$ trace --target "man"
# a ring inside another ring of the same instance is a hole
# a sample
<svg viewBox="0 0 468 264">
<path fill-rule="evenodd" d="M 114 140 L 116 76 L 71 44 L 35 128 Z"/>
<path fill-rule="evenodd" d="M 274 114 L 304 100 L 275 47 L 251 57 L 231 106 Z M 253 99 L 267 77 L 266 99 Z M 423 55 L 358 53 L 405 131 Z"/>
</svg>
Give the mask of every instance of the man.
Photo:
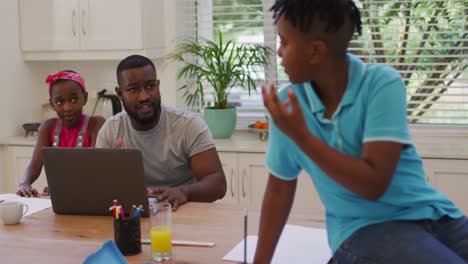
<svg viewBox="0 0 468 264">
<path fill-rule="evenodd" d="M 110 117 L 99 131 L 96 147 L 107 148 L 117 147 L 139 149 L 142 153 L 144 165 L 145 179 L 149 195 L 156 195 L 160 201 L 169 201 L 175 209 L 188 201 L 205 202 L 212 202 L 223 197 L 226 191 L 226 180 L 212 137 L 204 121 L 196 114 L 177 110 L 161 104 L 159 86 L 160 82 L 157 78 L 155 66 L 148 58 L 138 55 L 131 55 L 120 62 L 117 68 L 117 74 L 118 86 L 115 90 L 123 104 L 125 111 Z"/>
</svg>

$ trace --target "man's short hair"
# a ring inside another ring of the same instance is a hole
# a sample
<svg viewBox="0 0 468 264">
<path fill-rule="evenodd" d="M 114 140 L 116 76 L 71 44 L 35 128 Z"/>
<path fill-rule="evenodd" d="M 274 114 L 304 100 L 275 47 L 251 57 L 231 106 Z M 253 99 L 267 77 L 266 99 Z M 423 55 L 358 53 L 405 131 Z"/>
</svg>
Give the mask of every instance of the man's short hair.
<svg viewBox="0 0 468 264">
<path fill-rule="evenodd" d="M 154 63 L 148 58 L 144 56 L 140 55 L 130 55 L 122 60 L 118 65 L 116 75 L 117 73 L 117 80 L 120 85 L 121 76 L 120 76 L 122 71 L 130 69 L 139 68 L 144 67 L 150 64 L 155 71 L 156 73 L 156 69 Z"/>
</svg>

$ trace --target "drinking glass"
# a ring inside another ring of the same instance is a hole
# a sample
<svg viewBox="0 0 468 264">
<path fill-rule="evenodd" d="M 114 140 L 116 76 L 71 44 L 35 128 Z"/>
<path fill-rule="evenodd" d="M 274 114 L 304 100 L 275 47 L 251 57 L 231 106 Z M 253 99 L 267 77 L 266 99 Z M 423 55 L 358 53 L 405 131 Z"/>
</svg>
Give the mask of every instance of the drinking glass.
<svg viewBox="0 0 468 264">
<path fill-rule="evenodd" d="M 170 203 L 166 202 L 157 202 L 157 200 L 150 200 L 149 206 L 150 216 L 150 225 L 151 229 L 150 233 L 151 243 L 151 252 L 153 260 L 159 262 L 170 260 L 172 257 L 172 246 L 171 242 L 172 238 L 171 222 L 171 218 L 172 208 Z"/>
</svg>

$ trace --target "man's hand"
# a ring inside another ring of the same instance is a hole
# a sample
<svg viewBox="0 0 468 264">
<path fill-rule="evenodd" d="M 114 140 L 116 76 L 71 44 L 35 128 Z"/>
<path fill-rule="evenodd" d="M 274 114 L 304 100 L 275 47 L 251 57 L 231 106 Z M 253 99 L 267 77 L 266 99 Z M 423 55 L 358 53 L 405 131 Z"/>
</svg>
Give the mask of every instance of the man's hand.
<svg viewBox="0 0 468 264">
<path fill-rule="evenodd" d="M 22 185 L 21 183 L 17 190 L 16 194 L 23 197 L 38 197 L 39 195 L 38 191 L 31 186 L 31 185 L 23 183 Z"/>
<path fill-rule="evenodd" d="M 114 146 L 114 148 L 121 148 L 123 143 L 123 139 L 122 138 L 118 138 L 115 143 Z"/>
<path fill-rule="evenodd" d="M 49 189 L 48 191 L 48 186 L 45 186 L 42 193 L 41 192 L 41 196 L 50 196 Z"/>
<path fill-rule="evenodd" d="M 159 188 L 153 189 L 147 188 L 147 194 L 150 196 L 157 196 L 158 201 L 166 201 L 172 204 L 173 210 L 174 211 L 180 206 L 188 202 L 188 195 L 179 187 L 161 187 L 163 188 Z"/>
</svg>

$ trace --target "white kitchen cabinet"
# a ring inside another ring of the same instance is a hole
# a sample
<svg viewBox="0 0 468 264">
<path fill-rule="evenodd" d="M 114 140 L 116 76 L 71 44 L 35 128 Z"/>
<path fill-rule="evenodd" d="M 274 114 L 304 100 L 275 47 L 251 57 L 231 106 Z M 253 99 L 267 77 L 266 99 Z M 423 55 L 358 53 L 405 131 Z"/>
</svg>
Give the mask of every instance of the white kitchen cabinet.
<svg viewBox="0 0 468 264">
<path fill-rule="evenodd" d="M 31 160 L 34 147 L 32 146 L 15 146 L 11 145 L 3 148 L 5 153 L 5 158 L 4 160 L 5 166 L 3 170 L 4 175 L 10 176 L 4 178 L 4 183 L 3 192 L 11 193 L 15 193 L 18 187 L 18 185 L 24 173 L 27 166 Z M 41 174 L 37 180 L 33 183 L 33 187 L 35 188 L 40 192 L 42 192 L 44 187 L 47 186 L 47 182 L 44 170 L 42 170 Z"/>
<path fill-rule="evenodd" d="M 468 201 L 466 193 L 468 189 L 468 160 L 444 159 L 423 159 L 424 166 L 427 177 L 430 183 L 450 199 L 466 214 L 468 214 Z"/>
<path fill-rule="evenodd" d="M 269 173 L 268 169 L 265 166 L 265 155 L 256 153 L 239 153 L 239 182 L 238 186 L 239 202 L 244 207 L 257 209 L 261 208 L 266 187 L 268 181 Z"/>
<path fill-rule="evenodd" d="M 219 152 L 219 157 L 225 174 L 227 185 L 227 190 L 225 195 L 223 199 L 218 201 L 222 203 L 233 204 L 239 204 L 239 197 L 238 190 L 239 192 L 238 184 L 239 186 L 238 167 L 238 153 L 232 152 Z"/>
<path fill-rule="evenodd" d="M 175 13 L 176 6 L 175 1 L 167 0 L 138 0 L 132 1 L 120 0 L 19 0 L 21 43 L 24 60 L 78 60 L 121 59 L 125 56 L 134 53 L 142 54 L 154 58 L 163 56 L 169 46 L 168 39 L 175 37 L 175 21 L 171 21 L 172 16 L 163 15 Z"/>
<path fill-rule="evenodd" d="M 269 175 L 269 171 L 265 166 L 265 153 L 259 153 L 223 152 L 219 152 L 220 159 L 226 176 L 227 186 L 227 191 L 225 196 L 220 202 L 224 203 L 237 204 L 247 208 L 260 209 L 263 201 L 263 198 Z M 302 209 L 311 209 L 317 212 L 325 212 L 310 178 L 304 171 L 299 176 L 293 208 Z"/>
<path fill-rule="evenodd" d="M 218 152 L 220 157 L 226 177 L 227 183 L 227 191 L 226 196 L 219 202 L 226 203 L 236 204 L 251 208 L 259 209 L 261 207 L 269 173 L 264 162 L 265 153 Z M 430 183 L 443 193 L 468 215 L 468 200 L 465 193 L 468 186 L 468 160 L 444 159 L 426 159 L 423 160 L 427 177 Z M 312 181 L 306 172 L 302 171 L 299 176 L 293 208 L 302 209 L 310 209 L 319 212 L 325 212 L 324 208 L 316 191 Z"/>
<path fill-rule="evenodd" d="M 228 152 L 219 152 L 219 156 L 226 176 L 227 186 L 227 191 L 225 197 L 218 202 L 241 205 L 247 208 L 253 208 L 257 209 L 262 207 L 261 206 L 265 189 L 268 178 L 268 172 L 264 165 L 264 153 L 250 153 Z"/>
<path fill-rule="evenodd" d="M 79 12 L 77 0 L 44 0 L 40 1 L 28 0 L 19 0 L 20 20 L 21 42 L 23 52 L 24 51 L 78 50 L 80 46 Z"/>
</svg>

